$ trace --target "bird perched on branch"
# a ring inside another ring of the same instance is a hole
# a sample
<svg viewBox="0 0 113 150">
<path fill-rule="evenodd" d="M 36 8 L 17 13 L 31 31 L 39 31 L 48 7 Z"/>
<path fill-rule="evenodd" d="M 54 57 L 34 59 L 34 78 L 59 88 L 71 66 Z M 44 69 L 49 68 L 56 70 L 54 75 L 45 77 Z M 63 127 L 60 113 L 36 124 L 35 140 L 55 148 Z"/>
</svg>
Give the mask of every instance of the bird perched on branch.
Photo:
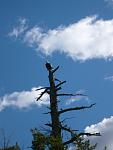
<svg viewBox="0 0 113 150">
<path fill-rule="evenodd" d="M 48 71 L 52 70 L 53 68 L 49 62 L 47 60 L 45 65 Z"/>
</svg>

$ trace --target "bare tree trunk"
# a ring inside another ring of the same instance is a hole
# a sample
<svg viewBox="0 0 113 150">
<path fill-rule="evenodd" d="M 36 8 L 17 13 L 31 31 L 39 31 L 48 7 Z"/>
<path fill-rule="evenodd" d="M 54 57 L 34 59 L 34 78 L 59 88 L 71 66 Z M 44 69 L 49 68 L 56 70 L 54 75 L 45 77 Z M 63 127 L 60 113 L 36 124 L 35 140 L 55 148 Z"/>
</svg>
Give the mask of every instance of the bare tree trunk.
<svg viewBox="0 0 113 150">
<path fill-rule="evenodd" d="M 63 121 L 60 122 L 60 116 L 65 113 L 68 112 L 72 111 L 85 109 L 93 107 L 95 104 L 95 103 L 88 106 L 74 107 L 63 109 L 58 110 L 58 102 L 57 98 L 60 96 L 85 96 L 87 95 L 76 93 L 77 94 L 65 93 L 58 93 L 58 91 L 62 89 L 61 86 L 67 81 L 62 81 L 62 82 L 54 77 L 54 73 L 58 70 L 59 66 L 58 66 L 54 69 L 51 65 L 50 63 L 46 63 L 46 67 L 49 73 L 49 77 L 48 75 L 49 81 L 49 87 L 42 87 L 38 89 L 35 90 L 38 90 L 36 91 L 44 89 L 43 90 L 39 96 L 38 98 L 37 96 L 37 101 L 41 99 L 42 96 L 46 93 L 48 93 L 50 98 L 50 112 L 45 113 L 47 114 L 49 113 L 51 117 L 51 123 L 44 124 L 51 128 L 51 134 L 47 137 L 39 132 L 36 133 L 36 135 L 39 140 L 36 140 L 36 142 L 40 147 L 41 145 L 43 146 L 45 145 L 49 147 L 49 150 L 65 150 L 68 145 L 74 143 L 77 145 L 78 140 L 80 140 L 81 144 L 83 144 L 82 140 L 81 140 L 84 135 L 89 136 L 100 136 L 100 133 L 92 133 L 94 134 L 88 133 L 77 133 L 77 130 L 73 130 L 69 127 L 68 126 L 63 124 Z M 69 133 L 71 137 L 70 139 L 66 141 L 64 140 L 63 142 L 62 131 L 65 131 Z M 57 81 L 60 83 L 55 84 L 55 81 Z M 34 149 L 38 150 L 37 147 L 35 146 L 36 148 Z M 32 144 L 33 146 L 36 144 Z M 87 144 L 86 142 L 85 145 Z"/>
<path fill-rule="evenodd" d="M 52 147 L 52 150 L 57 150 L 58 150 L 59 147 L 59 150 L 63 150 L 64 150 L 63 145 L 62 143 L 61 130 L 59 116 L 58 110 L 57 99 L 57 92 L 54 80 L 54 78 L 52 70 L 49 71 L 49 75 L 50 91 L 50 107 L 51 113 L 50 111 L 51 115 L 51 120 L 52 130 L 52 134 L 53 138 L 57 139 L 58 141 L 57 145 L 56 146 L 55 148 L 55 142 L 54 145 L 54 149 Z M 59 146 L 58 144 L 59 142 Z M 60 146 L 61 144 L 62 146 Z"/>
</svg>

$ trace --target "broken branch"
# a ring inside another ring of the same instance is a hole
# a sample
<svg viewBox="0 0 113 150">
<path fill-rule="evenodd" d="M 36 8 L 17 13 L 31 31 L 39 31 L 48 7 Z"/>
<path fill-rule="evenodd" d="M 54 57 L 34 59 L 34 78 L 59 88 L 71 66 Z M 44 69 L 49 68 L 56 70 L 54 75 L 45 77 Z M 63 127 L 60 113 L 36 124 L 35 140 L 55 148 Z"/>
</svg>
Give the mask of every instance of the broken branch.
<svg viewBox="0 0 113 150">
<path fill-rule="evenodd" d="M 57 66 L 53 71 L 52 69 L 52 73 L 56 72 L 59 68 L 59 66 Z"/>
</svg>

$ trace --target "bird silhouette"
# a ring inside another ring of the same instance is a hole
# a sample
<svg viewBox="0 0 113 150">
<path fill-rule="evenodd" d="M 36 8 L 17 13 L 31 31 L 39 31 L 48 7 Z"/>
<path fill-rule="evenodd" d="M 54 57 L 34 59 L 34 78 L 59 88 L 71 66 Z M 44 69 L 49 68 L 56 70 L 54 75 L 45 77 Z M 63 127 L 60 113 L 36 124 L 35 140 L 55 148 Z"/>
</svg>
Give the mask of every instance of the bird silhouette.
<svg viewBox="0 0 113 150">
<path fill-rule="evenodd" d="M 53 69 L 51 65 L 47 60 L 45 65 L 48 71 L 51 71 Z"/>
</svg>

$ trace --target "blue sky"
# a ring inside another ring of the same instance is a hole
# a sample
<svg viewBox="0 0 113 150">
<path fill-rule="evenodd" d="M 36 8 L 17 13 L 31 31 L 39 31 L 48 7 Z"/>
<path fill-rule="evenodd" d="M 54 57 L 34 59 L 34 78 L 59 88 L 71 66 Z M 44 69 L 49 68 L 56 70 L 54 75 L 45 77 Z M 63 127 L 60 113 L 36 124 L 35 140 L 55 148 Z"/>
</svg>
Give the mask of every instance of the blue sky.
<svg viewBox="0 0 113 150">
<path fill-rule="evenodd" d="M 5 0 L 1 0 L 0 3 L 0 44 L 0 80 L 0 128 L 2 133 L 3 129 L 7 135 L 11 135 L 11 141 L 18 141 L 25 148 L 31 144 L 31 136 L 30 129 L 34 127 L 40 127 L 49 120 L 48 116 L 42 114 L 46 111 L 46 105 L 48 105 L 48 95 L 43 96 L 43 101 L 36 103 L 35 98 L 39 93 L 35 91 L 35 87 L 48 86 L 47 73 L 44 65 L 46 60 L 48 60 L 55 66 L 60 65 L 60 68 L 56 75 L 60 80 L 68 80 L 64 87 L 63 85 L 65 91 L 76 92 L 82 92 L 88 95 L 87 99 L 78 97 L 76 101 L 69 100 L 63 101 L 60 103 L 66 106 L 64 107 L 69 107 L 81 105 L 88 105 L 92 103 L 96 103 L 95 107 L 89 110 L 78 112 L 69 113 L 69 117 L 75 117 L 67 122 L 74 128 L 81 130 L 92 131 L 90 132 L 98 131 L 103 134 L 102 138 L 93 138 L 91 139 L 93 143 L 98 142 L 98 150 L 102 149 L 103 142 L 108 145 L 109 150 L 112 146 L 113 135 L 111 132 L 113 129 L 112 125 L 113 123 L 113 111 L 112 107 L 113 103 L 113 91 L 112 93 L 113 85 L 113 32 L 113 1 L 111 0 L 67 0 L 50 0 L 46 1 L 42 0 L 13 0 L 9 2 Z"/>
</svg>

